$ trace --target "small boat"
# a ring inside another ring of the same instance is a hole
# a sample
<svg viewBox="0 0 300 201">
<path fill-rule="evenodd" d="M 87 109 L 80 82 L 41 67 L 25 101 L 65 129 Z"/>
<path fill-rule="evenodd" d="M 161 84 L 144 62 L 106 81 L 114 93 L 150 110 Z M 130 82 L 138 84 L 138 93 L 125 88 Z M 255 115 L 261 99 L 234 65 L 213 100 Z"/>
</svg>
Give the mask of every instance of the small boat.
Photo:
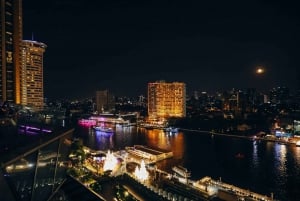
<svg viewBox="0 0 300 201">
<path fill-rule="evenodd" d="M 167 127 L 165 128 L 164 129 L 165 132 L 177 133 L 179 129 L 174 127 Z"/>
<path fill-rule="evenodd" d="M 105 133 L 110 133 L 114 132 L 112 128 L 108 127 L 99 126 L 95 126 L 94 128 L 96 131 L 107 132 Z"/>
</svg>

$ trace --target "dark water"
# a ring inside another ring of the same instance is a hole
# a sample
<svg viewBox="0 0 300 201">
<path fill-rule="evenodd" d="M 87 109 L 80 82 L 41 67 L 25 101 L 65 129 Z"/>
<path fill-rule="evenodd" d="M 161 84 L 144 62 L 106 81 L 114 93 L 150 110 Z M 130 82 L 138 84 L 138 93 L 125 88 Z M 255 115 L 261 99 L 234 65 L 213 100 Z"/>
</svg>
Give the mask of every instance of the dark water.
<svg viewBox="0 0 300 201">
<path fill-rule="evenodd" d="M 76 131 L 76 135 L 80 136 L 84 139 L 84 143 L 91 148 L 98 150 L 116 150 L 123 149 L 127 146 L 138 144 L 146 145 L 150 147 L 163 149 L 173 151 L 174 158 L 162 161 L 158 165 L 159 167 L 168 170 L 174 165 L 182 165 L 192 172 L 192 180 L 198 180 L 205 176 L 209 176 L 216 180 L 220 179 L 224 182 L 232 184 L 236 186 L 269 196 L 273 193 L 275 199 L 293 201 L 300 200 L 300 148 L 293 145 L 284 145 L 273 142 L 267 142 L 265 141 L 257 142 L 245 139 L 234 138 L 214 135 L 213 138 L 210 134 L 184 131 L 174 135 L 167 134 L 160 130 L 154 130 L 138 129 L 135 127 L 116 127 L 116 133 L 110 136 L 104 136 L 96 133 L 91 129 L 79 127 Z M 236 157 L 239 152 L 242 157 Z"/>
</svg>

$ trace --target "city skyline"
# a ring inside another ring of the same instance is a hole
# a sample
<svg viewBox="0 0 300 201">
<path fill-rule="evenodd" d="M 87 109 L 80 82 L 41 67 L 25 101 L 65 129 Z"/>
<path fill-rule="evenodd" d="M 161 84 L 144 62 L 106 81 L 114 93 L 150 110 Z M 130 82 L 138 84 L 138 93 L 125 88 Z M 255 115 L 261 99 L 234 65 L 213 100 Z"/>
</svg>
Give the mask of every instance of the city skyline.
<svg viewBox="0 0 300 201">
<path fill-rule="evenodd" d="M 242 2 L 235 1 L 227 2 L 182 2 L 178 1 L 128 2 L 119 1 L 99 2 L 69 1 L 48 1 L 46 5 L 38 1 L 23 1 L 23 19 L 24 39 L 33 39 L 44 43 L 48 46 L 44 62 L 45 98 L 61 98 L 94 96 L 96 91 L 108 89 L 117 95 L 136 96 L 147 93 L 147 83 L 162 80 L 169 82 L 186 82 L 187 91 L 200 90 L 208 91 L 227 90 L 231 88 L 256 88 L 260 90 L 265 90 L 280 86 L 285 86 L 291 89 L 296 89 L 299 85 L 299 75 L 297 53 L 300 41 L 298 37 L 300 29 L 297 25 L 299 18 L 296 5 L 280 2 L 261 2 L 256 1 Z M 256 74 L 256 69 L 259 65 L 265 68 L 264 74 Z"/>
</svg>

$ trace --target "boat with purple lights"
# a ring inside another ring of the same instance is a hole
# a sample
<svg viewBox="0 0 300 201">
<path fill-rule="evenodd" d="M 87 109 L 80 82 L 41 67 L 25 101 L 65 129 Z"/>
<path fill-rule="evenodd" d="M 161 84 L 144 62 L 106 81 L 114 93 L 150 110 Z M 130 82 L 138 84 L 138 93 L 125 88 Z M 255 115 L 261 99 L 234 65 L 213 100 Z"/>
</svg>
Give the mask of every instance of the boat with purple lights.
<svg viewBox="0 0 300 201">
<path fill-rule="evenodd" d="M 108 127 L 98 126 L 96 126 L 94 127 L 95 131 L 99 131 L 109 133 L 113 133 L 114 131 L 112 128 Z"/>
</svg>

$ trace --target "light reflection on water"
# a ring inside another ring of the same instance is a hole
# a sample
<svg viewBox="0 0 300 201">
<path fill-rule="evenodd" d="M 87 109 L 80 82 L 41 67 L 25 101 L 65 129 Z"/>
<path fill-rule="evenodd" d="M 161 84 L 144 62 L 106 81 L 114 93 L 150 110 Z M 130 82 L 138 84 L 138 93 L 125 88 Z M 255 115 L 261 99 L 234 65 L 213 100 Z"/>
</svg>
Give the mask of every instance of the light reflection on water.
<svg viewBox="0 0 300 201">
<path fill-rule="evenodd" d="M 116 150 L 123 149 L 127 146 L 132 146 L 136 144 L 140 144 L 155 148 L 173 151 L 174 157 L 160 162 L 156 165 L 160 168 L 170 171 L 172 166 L 177 165 L 182 165 L 192 172 L 192 179 L 197 180 L 205 176 L 209 176 L 215 179 L 221 178 L 225 182 L 269 196 L 273 191 L 275 199 L 295 201 L 300 197 L 300 147 L 296 147 L 291 145 L 284 145 L 273 142 L 257 141 L 227 137 L 216 136 L 212 137 L 208 134 L 203 134 L 192 132 L 181 131 L 176 134 L 172 134 L 166 133 L 160 130 L 153 130 L 139 129 L 135 127 L 128 127 L 116 126 L 114 135 L 108 136 L 96 136 L 93 130 L 79 129 L 76 133 L 84 138 L 85 144 L 93 149 L 108 150 L 106 149 Z M 245 156 L 241 158 L 235 157 L 239 152 Z"/>
<path fill-rule="evenodd" d="M 258 142 L 254 140 L 252 143 L 253 145 L 253 153 L 252 158 L 253 164 L 253 168 L 257 168 L 259 166 L 258 153 L 257 147 L 259 142 Z"/>
<path fill-rule="evenodd" d="M 280 175 L 284 175 L 286 174 L 286 170 L 287 156 L 287 146 L 282 144 L 277 144 L 277 142 L 274 146 L 274 148 L 275 156 L 276 160 L 274 164 L 274 169 L 278 169 L 278 173 L 279 172 L 283 173 Z"/>
</svg>

